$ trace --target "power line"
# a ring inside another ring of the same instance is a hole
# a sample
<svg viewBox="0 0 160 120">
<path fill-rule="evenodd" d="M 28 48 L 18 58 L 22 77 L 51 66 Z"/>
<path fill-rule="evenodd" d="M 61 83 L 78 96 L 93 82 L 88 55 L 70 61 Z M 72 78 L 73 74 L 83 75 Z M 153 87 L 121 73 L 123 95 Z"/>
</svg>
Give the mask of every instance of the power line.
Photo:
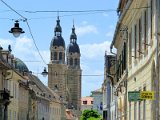
<svg viewBox="0 0 160 120">
<path fill-rule="evenodd" d="M 40 56 L 45 65 L 47 65 L 47 64 L 43 58 L 36 43 L 34 38 L 30 27 L 28 21 L 26 21 L 27 25 L 29 29 L 30 34 L 33 40 L 33 42 L 38 52 L 38 53 Z"/>
<path fill-rule="evenodd" d="M 46 64 L 47 65 L 40 52 L 36 43 L 33 35 L 29 24 L 26 17 L 25 17 L 19 13 L 6 3 L 2 0 L 0 1 L 2 2 L 9 8 L 14 12 L 24 19 L 23 21 L 26 22 L 27 26 L 29 30 L 29 32 L 33 40 L 33 42 L 37 50 L 39 55 L 40 55 L 41 58 L 45 65 Z"/>
<path fill-rule="evenodd" d="M 98 14 L 103 12 L 95 12 L 93 13 L 83 13 L 69 14 L 63 15 L 59 15 L 59 17 L 67 17 L 81 15 L 85 15 Z M 29 20 L 38 19 L 50 19 L 58 17 L 56 16 L 51 16 L 49 17 L 41 17 L 33 18 L 29 18 Z"/>
<path fill-rule="evenodd" d="M 23 12 L 32 13 L 51 13 L 55 12 L 55 13 L 59 12 L 64 13 L 79 13 L 92 12 L 103 12 L 114 11 L 116 10 L 110 9 L 106 10 L 77 10 L 79 11 L 73 10 L 68 11 L 70 10 L 63 11 L 65 10 L 59 10 L 57 11 L 53 10 L 51 11 L 47 10 L 41 11 L 25 11 Z"/>
<path fill-rule="evenodd" d="M 143 7 L 139 7 L 127 9 L 124 8 L 124 9 L 99 9 L 85 10 L 37 10 L 33 11 L 29 10 L 16 10 L 19 11 L 29 13 L 58 13 L 56 12 L 63 13 L 86 13 L 86 12 L 90 13 L 95 12 L 108 12 L 121 11 L 125 9 L 125 11 L 126 10 L 130 10 L 141 9 L 150 8 L 150 6 L 145 6 Z M 11 10 L 0 10 L 0 12 L 8 12 Z M 1 0 L 3 3 L 5 2 Z M 8 6 L 6 3 L 5 4 Z"/>
</svg>

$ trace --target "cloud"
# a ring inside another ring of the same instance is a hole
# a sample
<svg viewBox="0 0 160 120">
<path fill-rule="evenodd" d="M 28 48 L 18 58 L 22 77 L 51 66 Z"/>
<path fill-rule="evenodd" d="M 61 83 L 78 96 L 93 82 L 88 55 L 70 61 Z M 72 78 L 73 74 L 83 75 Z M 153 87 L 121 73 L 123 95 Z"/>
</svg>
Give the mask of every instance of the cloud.
<svg viewBox="0 0 160 120">
<path fill-rule="evenodd" d="M 14 41 L 6 39 L 0 39 L 1 42 L 0 45 L 2 45 L 2 46 L 5 50 L 6 48 L 9 44 L 11 45 L 12 53 L 14 56 L 20 59 L 26 64 L 29 69 L 30 70 L 37 73 L 40 72 L 42 72 L 44 66 L 46 67 L 49 62 L 49 54 L 50 56 L 49 50 L 39 50 L 40 54 L 41 54 L 42 58 L 40 56 L 36 48 L 35 47 L 34 43 L 33 45 L 33 40 L 26 37 L 20 37 L 18 38 Z M 43 62 L 44 59 L 45 63 Z M 43 57 L 43 60 L 42 59 Z"/>
<path fill-rule="evenodd" d="M 99 57 L 103 57 L 105 52 L 105 51 L 109 51 L 110 47 L 110 42 L 108 41 L 104 41 L 106 42 L 100 43 L 88 44 L 80 45 L 81 54 L 82 58 L 87 59 L 97 59 Z"/>
<path fill-rule="evenodd" d="M 106 33 L 107 38 L 108 37 L 112 37 L 113 35 L 113 31 L 110 31 Z"/>
<path fill-rule="evenodd" d="M 80 45 L 81 55 L 81 59 L 82 77 L 82 96 L 87 96 L 91 94 L 91 91 L 93 91 L 100 88 L 103 82 L 104 78 L 104 57 L 105 51 L 108 51 L 109 53 L 110 46 L 110 42 L 108 41 L 107 41 L 100 43 L 88 44 Z M 90 76 L 85 76 L 85 75 L 89 75 Z"/>
<path fill-rule="evenodd" d="M 0 39 L 0 46 L 5 47 L 7 47 L 9 45 L 13 45 L 14 41 L 7 39 Z"/>
<path fill-rule="evenodd" d="M 97 26 L 91 25 L 90 25 L 85 21 L 83 21 L 81 26 L 76 26 L 76 32 L 78 36 L 81 36 L 92 33 L 93 34 L 97 34 L 98 32 L 98 31 L 96 27 Z"/>
<path fill-rule="evenodd" d="M 32 52 L 30 51 L 34 48 L 33 44 L 33 41 L 30 39 L 26 37 L 21 37 L 23 38 L 18 38 L 16 39 L 15 50 L 19 50 L 21 52 Z"/>
</svg>

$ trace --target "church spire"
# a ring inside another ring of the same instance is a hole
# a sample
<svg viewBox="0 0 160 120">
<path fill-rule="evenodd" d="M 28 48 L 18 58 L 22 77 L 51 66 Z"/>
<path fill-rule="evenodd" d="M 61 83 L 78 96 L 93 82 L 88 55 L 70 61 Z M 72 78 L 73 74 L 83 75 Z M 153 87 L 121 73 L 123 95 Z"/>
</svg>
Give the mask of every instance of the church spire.
<svg viewBox="0 0 160 120">
<path fill-rule="evenodd" d="M 74 21 L 73 19 L 73 23 L 72 32 L 70 36 L 70 42 L 72 43 L 76 43 L 77 37 L 76 33 L 75 32 Z"/>
<path fill-rule="evenodd" d="M 60 25 L 60 20 L 58 15 L 57 18 L 57 22 L 56 26 L 54 30 L 55 34 L 55 36 L 61 36 L 62 29 Z"/>
</svg>

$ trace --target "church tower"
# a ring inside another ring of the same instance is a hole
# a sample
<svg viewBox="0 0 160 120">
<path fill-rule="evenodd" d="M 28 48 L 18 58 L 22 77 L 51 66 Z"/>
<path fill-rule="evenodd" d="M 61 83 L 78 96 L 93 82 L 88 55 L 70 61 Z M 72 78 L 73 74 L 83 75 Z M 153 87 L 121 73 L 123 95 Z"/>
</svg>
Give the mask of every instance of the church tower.
<svg viewBox="0 0 160 120">
<path fill-rule="evenodd" d="M 57 93 L 62 97 L 65 98 L 66 96 L 66 73 L 67 65 L 65 63 L 65 42 L 62 36 L 62 29 L 60 25 L 59 15 L 57 18 L 57 22 L 56 26 L 54 30 L 54 36 L 51 42 L 50 47 L 50 63 L 48 65 L 48 85 L 51 89 Z"/>
<path fill-rule="evenodd" d="M 57 22 L 56 26 L 54 30 L 54 36 L 51 42 L 50 47 L 50 61 L 48 65 L 48 87 L 49 87 L 63 98 L 67 102 L 67 106 L 65 106 L 69 109 L 74 109 L 76 113 L 77 117 L 80 117 L 81 112 L 81 76 L 80 57 L 80 49 L 78 44 L 77 43 L 77 36 L 75 32 L 75 28 L 73 23 L 72 31 L 70 37 L 70 42 L 67 48 L 67 50 L 65 50 L 65 42 L 62 36 L 62 29 L 60 25 L 60 21 L 58 16 L 57 18 Z M 66 54 L 66 59 L 67 61 L 65 63 L 65 52 Z"/>
<path fill-rule="evenodd" d="M 79 47 L 77 43 L 77 36 L 75 32 L 75 28 L 73 23 L 73 25 L 72 32 L 70 36 L 70 42 L 67 48 L 67 54 L 66 52 L 67 58 L 67 64 L 68 68 L 67 73 L 67 84 L 69 91 L 70 94 L 69 99 L 70 97 L 68 106 L 69 108 L 73 108 L 78 112 L 76 113 L 80 114 L 80 110 L 81 102 L 80 103 L 81 95 L 81 76 L 80 59 L 80 51 Z"/>
</svg>

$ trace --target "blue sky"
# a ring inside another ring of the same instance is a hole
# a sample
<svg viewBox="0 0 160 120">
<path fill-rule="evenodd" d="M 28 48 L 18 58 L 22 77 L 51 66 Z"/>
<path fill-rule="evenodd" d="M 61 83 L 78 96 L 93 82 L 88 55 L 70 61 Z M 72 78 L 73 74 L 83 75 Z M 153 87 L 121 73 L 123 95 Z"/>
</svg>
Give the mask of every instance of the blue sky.
<svg viewBox="0 0 160 120">
<path fill-rule="evenodd" d="M 78 36 L 77 43 L 79 44 L 81 52 L 81 58 L 82 80 L 82 96 L 89 96 L 93 90 L 95 90 L 101 87 L 104 77 L 104 57 L 105 51 L 109 51 L 109 47 L 112 40 L 116 24 L 118 17 L 116 11 L 118 4 L 119 0 L 100 0 L 102 1 L 94 0 L 77 0 L 79 1 L 71 0 L 59 0 L 55 1 L 51 0 L 40 1 L 32 0 L 5 0 L 5 2 L 13 8 L 19 13 L 25 17 L 26 17 L 32 32 L 32 34 L 42 56 L 46 63 L 49 63 L 49 49 L 50 43 L 54 35 L 54 28 L 56 24 L 57 15 L 59 14 L 61 22 L 62 31 L 62 35 L 66 43 L 66 47 L 68 45 L 72 27 L 73 25 L 73 19 L 76 30 L 77 38 Z M 14 20 L 21 19 L 23 18 L 21 17 L 7 7 L 0 1 L 0 44 L 5 50 L 10 43 L 12 47 L 12 53 L 16 57 L 20 58 L 27 65 L 29 69 L 41 79 L 43 83 L 47 85 L 47 78 L 42 77 L 40 74 L 47 65 L 43 62 L 38 53 L 28 29 L 26 22 L 20 21 L 20 26 L 26 32 L 18 38 L 15 38 L 8 32 L 14 24 Z M 85 13 L 65 12 L 34 12 L 36 11 L 85 11 L 88 10 L 107 10 L 104 12 L 92 12 Z M 86 75 L 102 75 L 100 76 L 84 76 Z M 31 11 L 35 13 L 29 13 L 24 11 Z"/>
</svg>

